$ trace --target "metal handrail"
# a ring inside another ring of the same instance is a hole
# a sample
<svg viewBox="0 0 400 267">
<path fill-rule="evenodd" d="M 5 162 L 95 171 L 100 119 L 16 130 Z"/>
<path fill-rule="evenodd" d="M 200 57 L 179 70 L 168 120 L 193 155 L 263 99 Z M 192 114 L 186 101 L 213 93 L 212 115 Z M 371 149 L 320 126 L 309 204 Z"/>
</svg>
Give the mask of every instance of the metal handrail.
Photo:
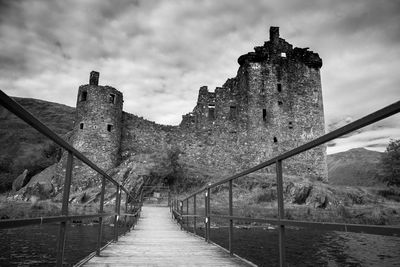
<svg viewBox="0 0 400 267">
<path fill-rule="evenodd" d="M 122 190 L 126 193 L 125 206 L 125 212 L 128 206 L 128 197 L 135 198 L 124 186 L 113 179 L 103 170 L 59 136 L 33 115 L 0 89 L 0 104 L 34 128 L 63 148 L 68 152 L 67 159 L 67 163 L 62 200 L 61 216 L 50 216 L 35 218 L 7 220 L 0 220 L 0 229 L 11 228 L 39 224 L 60 222 L 60 229 L 58 238 L 57 257 L 56 265 L 61 267 L 63 263 L 66 235 L 66 230 L 67 222 L 74 220 L 94 218 L 99 218 L 99 226 L 96 255 L 100 255 L 103 229 L 103 217 L 114 216 L 114 241 L 118 241 L 118 220 L 121 215 L 120 210 Z M 73 160 L 75 156 L 77 158 L 101 175 L 102 181 L 100 200 L 100 210 L 98 214 L 82 215 L 68 215 L 69 195 L 72 178 Z M 104 197 L 106 181 L 107 180 L 116 186 L 116 200 L 114 213 L 104 213 Z M 125 223 L 128 216 L 136 218 L 140 216 L 141 203 L 138 209 L 133 215 L 125 213 L 121 216 L 125 216 Z"/>
<path fill-rule="evenodd" d="M 279 226 L 279 258 L 280 266 L 286 266 L 284 232 L 285 234 L 285 226 L 290 226 L 316 228 L 339 231 L 365 233 L 394 236 L 400 236 L 400 227 L 339 223 L 315 222 L 295 220 L 284 220 L 283 182 L 282 167 L 282 162 L 287 159 L 349 133 L 376 122 L 391 116 L 400 112 L 400 100 L 394 103 L 353 122 L 298 147 L 272 158 L 253 167 L 234 175 L 206 185 L 200 189 L 180 200 L 176 199 L 172 201 L 172 209 L 173 216 L 181 221 L 185 218 L 187 226 L 189 218 L 193 218 L 193 229 L 196 234 L 196 218 L 205 218 L 204 222 L 205 228 L 205 240 L 210 243 L 210 227 L 212 218 L 224 219 L 229 221 L 229 253 L 233 255 L 233 220 L 267 223 Z M 277 192 L 278 202 L 278 218 L 254 218 L 233 216 L 232 184 L 234 180 L 274 164 L 276 165 Z M 211 189 L 228 182 L 229 184 L 229 215 L 217 215 L 211 213 L 210 202 Z M 204 202 L 205 211 L 203 215 L 197 215 L 196 204 L 196 199 L 197 195 L 201 195 L 205 191 Z M 193 214 L 189 214 L 189 200 L 193 198 Z M 186 214 L 182 209 L 186 205 Z"/>
</svg>

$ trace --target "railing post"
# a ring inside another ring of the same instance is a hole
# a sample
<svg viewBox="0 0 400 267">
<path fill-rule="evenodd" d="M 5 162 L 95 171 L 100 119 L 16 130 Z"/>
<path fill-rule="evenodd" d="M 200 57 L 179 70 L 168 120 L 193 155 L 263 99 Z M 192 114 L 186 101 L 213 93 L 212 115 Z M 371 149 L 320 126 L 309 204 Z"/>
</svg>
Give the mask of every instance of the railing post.
<svg viewBox="0 0 400 267">
<path fill-rule="evenodd" d="M 98 256 L 100 255 L 100 251 L 102 239 L 103 227 L 103 217 L 99 217 L 99 221 L 98 236 L 97 244 L 96 255 Z M 106 181 L 104 176 L 102 176 L 102 182 L 100 198 L 100 203 L 99 212 L 101 215 L 104 211 L 104 196 Z"/>
<path fill-rule="evenodd" d="M 207 198 L 208 192 L 207 190 L 205 191 L 204 204 L 205 208 L 204 213 L 205 211 L 204 220 L 205 225 L 204 228 L 204 232 L 205 240 L 207 243 L 208 239 L 207 233 L 208 225 L 208 213 L 207 208 L 208 210 L 207 203 Z"/>
<path fill-rule="evenodd" d="M 229 250 L 231 257 L 233 254 L 233 245 L 232 247 L 233 239 L 233 221 L 231 218 L 229 221 Z M 229 180 L 229 216 L 233 216 L 233 199 L 232 184 L 232 180 Z"/>
<path fill-rule="evenodd" d="M 282 160 L 277 160 L 276 163 L 277 186 L 278 202 L 278 215 L 279 219 L 284 219 L 284 209 L 283 188 L 282 167 Z M 279 227 L 279 259 L 280 265 L 281 267 L 286 266 L 285 251 L 285 229 L 284 225 L 280 224 Z"/>
<path fill-rule="evenodd" d="M 72 179 L 73 159 L 73 155 L 71 151 L 68 151 L 67 163 L 66 170 L 66 174 L 64 184 L 63 195 L 61 215 L 67 216 L 68 214 L 68 207 L 69 201 L 70 187 Z M 66 237 L 67 226 L 67 222 L 66 221 L 60 223 L 59 233 L 58 240 L 57 255 L 56 262 L 56 266 L 62 266 L 63 264 L 64 252 Z"/>
<path fill-rule="evenodd" d="M 125 210 L 124 214 L 125 212 L 124 219 L 124 225 L 127 229 L 127 231 L 129 230 L 130 232 L 130 227 L 127 226 L 127 215 L 126 215 L 128 212 L 128 193 L 126 193 L 125 206 Z"/>
<path fill-rule="evenodd" d="M 211 222 L 210 218 L 211 210 L 210 204 L 211 190 L 209 186 L 207 189 L 207 239 L 209 243 L 210 241 L 210 230 Z"/>
<path fill-rule="evenodd" d="M 193 197 L 193 215 L 194 213 L 193 222 L 193 228 L 194 226 L 193 231 L 195 235 L 196 233 L 197 222 L 196 213 L 197 215 L 196 206 L 196 193 Z"/>
<path fill-rule="evenodd" d="M 181 231 L 183 228 L 183 216 L 182 218 L 183 212 L 183 201 L 179 201 L 180 209 L 180 219 Z"/>
<path fill-rule="evenodd" d="M 186 221 L 187 230 L 189 233 L 189 216 L 188 218 L 189 212 L 189 198 L 187 198 L 186 201 L 186 216 L 187 214 Z"/>
<path fill-rule="evenodd" d="M 174 200 L 172 200 L 171 203 L 171 217 L 173 220 L 174 216 Z"/>
<path fill-rule="evenodd" d="M 120 186 L 118 183 L 117 188 L 116 196 L 115 209 L 115 213 L 116 213 L 114 217 L 114 240 L 115 242 L 118 241 L 118 224 L 119 214 L 120 196 Z"/>
</svg>

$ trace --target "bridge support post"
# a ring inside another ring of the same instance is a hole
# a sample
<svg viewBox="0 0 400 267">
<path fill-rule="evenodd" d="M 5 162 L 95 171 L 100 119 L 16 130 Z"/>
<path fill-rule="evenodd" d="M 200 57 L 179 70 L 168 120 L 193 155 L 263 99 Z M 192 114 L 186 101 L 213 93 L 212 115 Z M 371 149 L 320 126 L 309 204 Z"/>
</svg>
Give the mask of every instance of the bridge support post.
<svg viewBox="0 0 400 267">
<path fill-rule="evenodd" d="M 277 186 L 278 202 L 278 215 L 279 219 L 284 219 L 284 207 L 283 192 L 283 188 L 282 167 L 282 160 L 277 160 L 276 163 Z M 281 267 L 286 266 L 285 251 L 285 226 L 281 224 L 279 226 L 279 259 L 280 265 Z"/>
<path fill-rule="evenodd" d="M 61 215 L 67 216 L 68 214 L 68 208 L 70 191 L 70 187 L 72 179 L 73 157 L 72 151 L 68 151 L 67 163 L 66 170 L 66 174 L 64 184 L 63 195 Z M 65 221 L 60 223 L 57 251 L 56 266 L 63 266 L 64 251 L 66 238 L 67 222 Z"/>
<path fill-rule="evenodd" d="M 233 253 L 233 245 L 232 247 L 233 239 L 233 221 L 231 218 L 229 221 L 229 252 L 232 257 Z M 229 216 L 233 216 L 233 199 L 232 184 L 232 180 L 229 180 Z"/>
<path fill-rule="evenodd" d="M 197 204 L 196 201 L 197 203 L 196 197 L 196 193 L 193 197 L 193 215 L 194 213 L 193 222 L 193 233 L 196 234 L 197 222 L 196 213 L 197 215 L 196 204 Z"/>
<path fill-rule="evenodd" d="M 97 244 L 96 255 L 98 256 L 100 255 L 100 251 L 102 239 L 103 227 L 103 217 L 99 217 L 98 235 Z M 99 213 L 103 213 L 104 211 L 104 196 L 106 181 L 104 176 L 102 176 L 102 184 L 101 189 L 100 202 Z"/>
</svg>

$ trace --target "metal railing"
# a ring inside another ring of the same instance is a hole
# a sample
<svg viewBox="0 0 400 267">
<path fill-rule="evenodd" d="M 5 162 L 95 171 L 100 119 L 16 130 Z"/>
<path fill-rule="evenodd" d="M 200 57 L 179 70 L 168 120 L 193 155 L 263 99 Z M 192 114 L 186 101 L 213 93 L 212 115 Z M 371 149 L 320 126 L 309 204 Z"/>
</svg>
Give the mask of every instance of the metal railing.
<svg viewBox="0 0 400 267">
<path fill-rule="evenodd" d="M 68 152 L 67 159 L 66 173 L 64 181 L 62 200 L 61 216 L 51 216 L 38 218 L 20 219 L 14 219 L 0 220 L 0 229 L 11 228 L 38 224 L 51 223 L 60 223 L 57 251 L 56 266 L 62 266 L 63 264 L 65 246 L 67 222 L 75 220 L 89 219 L 98 218 L 99 224 L 97 239 L 96 255 L 100 255 L 102 249 L 101 245 L 103 233 L 103 218 L 106 217 L 114 216 L 114 241 L 118 241 L 118 226 L 120 219 L 120 215 L 124 216 L 124 222 L 126 225 L 127 217 L 132 217 L 135 225 L 141 211 L 141 198 L 137 206 L 137 210 L 132 214 L 127 213 L 128 209 L 129 199 L 130 201 L 130 210 L 132 210 L 132 202 L 135 198 L 124 186 L 113 179 L 103 170 L 74 148 L 67 142 L 50 129 L 1 90 L 0 91 L 0 104 L 34 128 L 57 144 Z M 69 215 L 68 209 L 74 157 L 80 160 L 101 175 L 101 182 L 100 205 L 98 214 L 82 215 Z M 104 198 L 106 181 L 111 182 L 116 188 L 116 194 L 115 209 L 114 213 L 104 213 Z M 122 191 L 126 193 L 125 202 L 125 213 L 121 214 L 121 205 Z"/>
<path fill-rule="evenodd" d="M 214 183 L 210 183 L 199 190 L 180 200 L 176 199 L 172 201 L 172 216 L 178 220 L 183 229 L 182 224 L 188 225 L 189 218 L 193 218 L 193 230 L 196 235 L 197 218 L 204 219 L 205 237 L 206 242 L 210 242 L 210 227 L 212 219 L 220 219 L 229 221 L 229 235 L 228 248 L 231 255 L 233 255 L 233 237 L 234 233 L 233 228 L 233 221 L 247 221 L 261 223 L 267 223 L 278 226 L 279 238 L 279 258 L 280 266 L 286 266 L 285 247 L 285 227 L 290 226 L 328 230 L 363 233 L 394 236 L 400 236 L 400 227 L 371 225 L 350 224 L 342 223 L 315 222 L 284 219 L 284 201 L 283 188 L 282 165 L 283 161 L 294 156 L 328 142 L 334 139 L 386 118 L 400 112 L 400 100 L 390 105 L 318 138 L 312 141 L 284 153 L 244 171 Z M 232 184 L 234 180 L 274 164 L 276 165 L 277 198 L 278 202 L 278 218 L 251 218 L 247 217 L 233 216 L 233 201 Z M 210 205 L 211 189 L 224 184 L 228 182 L 229 196 L 228 216 L 222 215 L 212 214 Z M 202 195 L 204 192 L 204 214 L 197 214 L 197 206 L 196 208 L 197 197 Z M 193 199 L 193 213 L 189 214 L 190 199 Z"/>
</svg>

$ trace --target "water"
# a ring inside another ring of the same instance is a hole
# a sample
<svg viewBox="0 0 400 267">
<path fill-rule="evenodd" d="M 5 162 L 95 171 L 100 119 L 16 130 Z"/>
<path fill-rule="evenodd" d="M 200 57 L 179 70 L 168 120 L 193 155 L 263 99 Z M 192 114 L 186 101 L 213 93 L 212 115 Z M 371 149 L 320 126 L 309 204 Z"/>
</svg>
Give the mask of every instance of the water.
<svg viewBox="0 0 400 267">
<path fill-rule="evenodd" d="M 400 266 L 400 238 L 374 235 L 350 233 L 320 231 L 309 229 L 286 229 L 286 253 L 288 266 L 327 266 L 331 267 L 342 266 Z M 57 239 L 59 229 L 58 225 L 46 225 L 0 230 L 0 266 L 55 266 Z M 234 228 L 234 252 L 260 266 L 278 266 L 278 234 L 276 230 L 267 230 L 262 228 L 242 229 Z M 69 227 L 65 253 L 65 266 L 71 266 L 85 257 L 96 249 L 98 225 L 86 226 L 79 226 Z M 220 245 L 227 248 L 228 228 L 211 228 L 211 240 Z M 103 244 L 112 239 L 113 233 L 113 227 L 104 226 Z M 201 235 L 203 230 L 198 229 Z"/>
<path fill-rule="evenodd" d="M 16 228 L 10 229 L 0 230 L 0 266 L 54 266 L 56 261 L 57 239 L 59 231 L 59 224 L 45 224 L 45 225 Z M 98 225 L 71 225 L 68 227 L 64 261 L 65 266 L 71 266 L 87 256 L 96 249 L 97 241 Z M 104 226 L 103 238 L 102 243 L 104 245 L 113 238 L 114 228 L 109 226 Z M 120 228 L 120 234 L 125 230 Z"/>
<path fill-rule="evenodd" d="M 331 267 L 342 266 L 400 266 L 400 238 L 365 234 L 336 232 L 330 231 L 331 232 L 309 229 L 293 229 L 287 228 L 285 237 L 286 243 L 286 254 L 287 266 L 327 266 Z M 269 230 L 261 228 L 243 229 L 234 228 L 234 253 L 260 266 L 279 266 L 278 232 L 275 230 Z M 228 248 L 228 228 L 215 228 L 211 229 L 211 240 L 223 247 Z M 203 236 L 203 232 L 200 228 L 199 234 Z"/>
</svg>

